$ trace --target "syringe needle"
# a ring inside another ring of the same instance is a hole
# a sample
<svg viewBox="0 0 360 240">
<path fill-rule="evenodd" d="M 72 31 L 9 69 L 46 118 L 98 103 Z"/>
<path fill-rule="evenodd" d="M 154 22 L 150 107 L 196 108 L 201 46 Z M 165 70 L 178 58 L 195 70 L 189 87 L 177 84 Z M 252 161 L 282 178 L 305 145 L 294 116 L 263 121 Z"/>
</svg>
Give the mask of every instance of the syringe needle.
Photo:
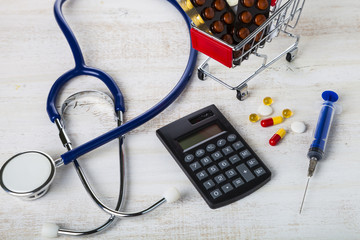
<svg viewBox="0 0 360 240">
<path fill-rule="evenodd" d="M 311 177 L 309 175 L 307 182 L 303 197 L 300 209 L 299 214 L 301 214 L 304 202 L 308 187 L 309 183 Z"/>
</svg>

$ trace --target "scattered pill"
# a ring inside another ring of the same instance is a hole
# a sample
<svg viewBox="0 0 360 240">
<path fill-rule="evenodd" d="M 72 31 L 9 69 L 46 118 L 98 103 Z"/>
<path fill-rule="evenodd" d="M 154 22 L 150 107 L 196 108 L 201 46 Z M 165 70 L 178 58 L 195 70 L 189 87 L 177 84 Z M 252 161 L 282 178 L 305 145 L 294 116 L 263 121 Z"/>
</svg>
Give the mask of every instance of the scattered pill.
<svg viewBox="0 0 360 240">
<path fill-rule="evenodd" d="M 280 129 L 273 135 L 269 141 L 269 144 L 272 146 L 278 145 L 276 144 L 284 137 L 286 133 L 285 129 L 282 128 Z"/>
<path fill-rule="evenodd" d="M 253 122 L 254 123 L 260 120 L 260 116 L 258 114 L 252 113 L 254 114 L 250 114 L 249 118 L 250 122 Z"/>
<path fill-rule="evenodd" d="M 305 126 L 304 122 L 298 121 L 294 122 L 291 125 L 291 130 L 296 133 L 302 133 L 306 131 L 306 124 Z"/>
<path fill-rule="evenodd" d="M 273 110 L 271 106 L 267 105 L 262 105 L 260 106 L 259 106 L 257 110 L 260 115 L 263 116 L 268 116 L 272 114 L 273 112 Z"/>
<path fill-rule="evenodd" d="M 288 118 L 292 116 L 293 114 L 293 112 L 289 109 L 284 109 L 282 112 L 282 114 L 284 118 Z"/>
<path fill-rule="evenodd" d="M 268 118 L 261 121 L 261 126 L 263 127 L 267 127 L 282 123 L 283 121 L 283 117 L 281 116 L 275 116 L 277 117 Z"/>
<path fill-rule="evenodd" d="M 274 102 L 273 101 L 271 97 L 266 97 L 263 99 L 263 103 L 266 105 L 270 105 Z"/>
</svg>

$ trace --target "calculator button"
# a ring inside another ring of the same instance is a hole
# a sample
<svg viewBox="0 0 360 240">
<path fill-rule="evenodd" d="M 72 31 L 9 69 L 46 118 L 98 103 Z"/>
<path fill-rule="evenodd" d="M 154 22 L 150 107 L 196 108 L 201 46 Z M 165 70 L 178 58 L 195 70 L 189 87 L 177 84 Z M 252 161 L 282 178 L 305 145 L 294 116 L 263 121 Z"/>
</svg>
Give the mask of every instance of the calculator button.
<svg viewBox="0 0 360 240">
<path fill-rule="evenodd" d="M 226 184 L 220 188 L 224 191 L 224 193 L 230 192 L 229 191 L 233 190 L 233 188 L 231 184 L 229 183 Z"/>
<path fill-rule="evenodd" d="M 226 140 L 224 139 L 219 139 L 217 142 L 217 146 L 220 147 L 222 147 L 226 144 Z"/>
<path fill-rule="evenodd" d="M 229 158 L 229 159 L 232 164 L 236 164 L 235 163 L 240 161 L 241 160 L 239 156 L 238 155 L 234 155 Z"/>
<path fill-rule="evenodd" d="M 252 155 L 251 154 L 249 151 L 250 150 L 245 149 L 247 150 L 245 150 L 241 152 L 240 153 L 240 157 L 241 155 L 242 159 L 244 159 Z"/>
<path fill-rule="evenodd" d="M 230 163 L 226 160 L 221 161 L 219 164 L 218 164 L 221 169 L 224 169 L 230 166 Z"/>
<path fill-rule="evenodd" d="M 231 134 L 227 137 L 227 141 L 232 142 L 236 140 L 236 135 L 235 134 Z"/>
<path fill-rule="evenodd" d="M 208 157 L 205 157 L 200 160 L 203 166 L 205 166 L 211 163 L 212 162 L 211 158 L 207 156 Z"/>
<path fill-rule="evenodd" d="M 244 148 L 244 144 L 240 141 L 239 141 L 237 142 L 236 142 L 233 144 L 232 145 L 235 150 L 238 150 L 242 148 L 243 146 Z"/>
<path fill-rule="evenodd" d="M 200 172 L 195 175 L 197 176 L 199 180 L 201 180 L 207 177 L 208 175 L 205 170 L 204 170 Z"/>
<path fill-rule="evenodd" d="M 237 175 L 237 172 L 233 169 L 228 170 L 226 173 L 225 173 L 228 178 L 231 178 Z"/>
<path fill-rule="evenodd" d="M 212 175 L 219 171 L 219 169 L 214 165 L 212 166 L 207 169 L 210 174 Z"/>
<path fill-rule="evenodd" d="M 199 163 L 200 162 L 195 162 L 191 164 L 190 165 L 190 169 L 191 167 L 192 171 L 195 171 L 201 167 Z"/>
<path fill-rule="evenodd" d="M 216 189 L 209 194 L 215 199 L 221 196 L 222 194 L 220 190 L 218 189 Z"/>
<path fill-rule="evenodd" d="M 232 182 L 236 188 L 237 188 L 245 183 L 244 182 L 241 178 L 240 178 L 235 179 L 233 182 Z"/>
<path fill-rule="evenodd" d="M 229 146 L 228 146 L 224 148 L 223 147 L 222 152 L 226 155 L 228 155 L 232 153 L 233 151 L 233 149 Z"/>
<path fill-rule="evenodd" d="M 186 163 L 187 162 L 190 162 L 194 160 L 194 155 L 190 154 L 189 154 L 187 155 L 186 155 L 184 159 Z"/>
<path fill-rule="evenodd" d="M 258 168 L 254 171 L 255 173 L 258 177 L 264 174 L 265 174 L 265 170 L 261 167 L 259 168 Z"/>
<path fill-rule="evenodd" d="M 219 152 L 221 151 L 218 151 L 210 155 L 212 156 L 212 157 L 215 161 L 223 157 L 223 155 Z"/>
<path fill-rule="evenodd" d="M 245 179 L 246 182 L 248 182 L 254 179 L 255 177 L 251 172 L 245 165 L 246 164 L 242 164 L 236 167 L 236 168 L 244 179 Z"/>
<path fill-rule="evenodd" d="M 254 167 L 254 166 L 258 165 L 258 161 L 254 158 L 251 159 L 247 161 L 247 165 L 250 167 Z"/>
<path fill-rule="evenodd" d="M 203 183 L 204 186 L 207 190 L 215 186 L 215 182 L 214 184 L 213 180 L 209 180 Z"/>
<path fill-rule="evenodd" d="M 218 184 L 226 180 L 225 176 L 222 174 L 219 175 L 214 178 L 215 180 Z"/>
<path fill-rule="evenodd" d="M 198 149 L 195 154 L 196 157 L 201 157 L 205 154 L 205 150 L 203 149 Z"/>
<path fill-rule="evenodd" d="M 209 152 L 211 152 L 215 150 L 216 148 L 215 144 L 210 144 L 206 146 L 206 150 Z"/>
</svg>

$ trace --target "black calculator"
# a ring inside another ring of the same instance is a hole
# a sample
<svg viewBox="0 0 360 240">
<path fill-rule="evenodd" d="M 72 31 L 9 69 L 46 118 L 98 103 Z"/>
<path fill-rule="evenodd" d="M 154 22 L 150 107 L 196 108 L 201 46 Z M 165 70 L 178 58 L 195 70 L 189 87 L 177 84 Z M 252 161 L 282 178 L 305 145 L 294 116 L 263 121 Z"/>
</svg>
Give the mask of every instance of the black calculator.
<svg viewBox="0 0 360 240">
<path fill-rule="evenodd" d="M 163 127 L 157 130 L 157 135 L 209 206 L 213 209 L 224 206 L 240 199 L 250 194 L 261 187 L 271 179 L 271 172 L 224 116 L 215 105 L 210 105 Z"/>
</svg>

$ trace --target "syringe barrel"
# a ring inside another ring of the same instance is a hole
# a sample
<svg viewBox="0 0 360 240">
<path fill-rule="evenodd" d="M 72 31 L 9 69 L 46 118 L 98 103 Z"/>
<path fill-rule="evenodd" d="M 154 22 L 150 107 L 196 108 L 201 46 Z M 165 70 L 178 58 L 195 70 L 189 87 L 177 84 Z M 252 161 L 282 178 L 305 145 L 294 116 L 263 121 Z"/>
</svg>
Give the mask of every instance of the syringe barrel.
<svg viewBox="0 0 360 240">
<path fill-rule="evenodd" d="M 314 134 L 314 139 L 311 145 L 307 156 L 311 159 L 311 158 L 315 158 L 320 161 L 323 157 L 325 150 L 330 130 L 335 112 L 335 107 L 334 102 L 330 101 L 324 101 L 319 116 L 316 128 Z"/>
</svg>

